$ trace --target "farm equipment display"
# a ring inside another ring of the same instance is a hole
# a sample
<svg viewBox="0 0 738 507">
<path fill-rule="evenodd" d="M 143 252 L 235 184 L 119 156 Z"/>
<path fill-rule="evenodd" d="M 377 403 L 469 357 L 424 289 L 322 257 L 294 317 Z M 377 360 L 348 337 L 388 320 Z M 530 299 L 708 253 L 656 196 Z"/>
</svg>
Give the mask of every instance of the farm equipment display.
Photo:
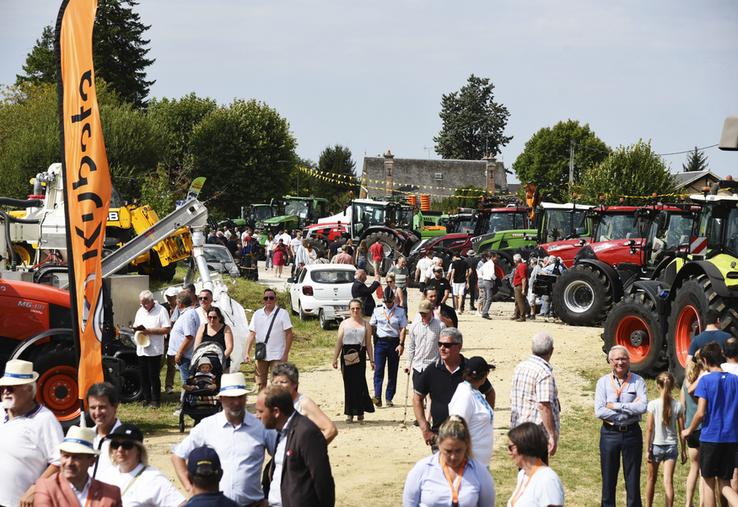
<svg viewBox="0 0 738 507">
<path fill-rule="evenodd" d="M 632 370 L 647 375 L 653 375 L 668 367 L 679 383 L 683 381 L 689 347 L 692 337 L 704 330 L 703 316 L 709 308 L 719 314 L 721 328 L 736 336 L 738 332 L 738 182 L 724 179 L 702 194 L 691 195 L 690 199 L 702 207 L 692 235 L 683 242 L 685 251 L 672 260 L 664 270 L 652 279 L 635 282 L 626 297 L 612 309 L 606 321 L 603 336 L 605 354 L 614 344 L 625 346 L 630 352 Z M 731 117 L 726 120 L 720 144 L 722 150 L 738 151 L 738 117 Z"/>
</svg>

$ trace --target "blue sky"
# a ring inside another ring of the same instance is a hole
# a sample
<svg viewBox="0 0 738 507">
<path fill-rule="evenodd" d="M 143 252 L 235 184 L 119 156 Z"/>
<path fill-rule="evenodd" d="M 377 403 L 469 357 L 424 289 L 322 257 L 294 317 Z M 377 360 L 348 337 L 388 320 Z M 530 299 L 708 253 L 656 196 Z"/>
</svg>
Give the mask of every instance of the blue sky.
<svg viewBox="0 0 738 507">
<path fill-rule="evenodd" d="M 511 113 L 506 133 L 515 137 L 500 155 L 509 168 L 531 135 L 542 127 L 570 118 L 585 122 L 610 146 L 627 145 L 640 139 L 651 140 L 656 152 L 667 153 L 718 143 L 724 117 L 738 112 L 738 9 L 734 1 L 630 0 L 615 2 L 582 1 L 374 0 L 363 2 L 331 0 L 145 0 L 137 8 L 146 24 L 150 24 L 151 54 L 157 60 L 149 70 L 153 96 L 179 97 L 192 91 L 225 104 L 235 98 L 256 98 L 272 106 L 289 120 L 301 156 L 316 160 L 324 147 L 338 143 L 350 147 L 359 168 L 364 154 L 373 156 L 390 149 L 399 157 L 433 158 L 433 139 L 440 127 L 440 95 L 460 88 L 471 73 L 492 79 L 497 100 L 506 105 Z M 60 0 L 2 0 L 0 83 L 11 84 L 42 28 L 55 20 Z M 706 150 L 712 171 L 738 176 L 738 154 Z M 674 171 L 681 169 L 685 154 L 664 157 Z"/>
</svg>

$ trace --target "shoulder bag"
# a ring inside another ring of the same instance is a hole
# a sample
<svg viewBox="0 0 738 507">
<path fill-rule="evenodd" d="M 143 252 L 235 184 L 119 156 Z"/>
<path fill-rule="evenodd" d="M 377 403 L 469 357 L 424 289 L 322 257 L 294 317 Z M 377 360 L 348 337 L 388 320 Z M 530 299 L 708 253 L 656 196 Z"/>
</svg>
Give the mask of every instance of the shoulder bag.
<svg viewBox="0 0 738 507">
<path fill-rule="evenodd" d="M 271 320 L 264 342 L 256 342 L 255 347 L 255 359 L 260 360 L 265 360 L 267 353 L 267 348 L 266 348 L 274 322 L 279 311 L 281 307 L 277 306 L 275 309 L 274 314 Z"/>
</svg>

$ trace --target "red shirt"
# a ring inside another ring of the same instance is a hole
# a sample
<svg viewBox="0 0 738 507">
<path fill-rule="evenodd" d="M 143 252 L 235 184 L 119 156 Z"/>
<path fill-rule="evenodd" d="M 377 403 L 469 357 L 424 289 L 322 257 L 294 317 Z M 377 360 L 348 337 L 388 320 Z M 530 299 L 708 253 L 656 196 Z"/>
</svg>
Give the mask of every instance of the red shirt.
<svg viewBox="0 0 738 507">
<path fill-rule="evenodd" d="M 522 284 L 523 280 L 527 278 L 527 265 L 525 262 L 521 262 L 521 263 L 517 265 L 514 271 L 513 278 L 513 286 L 518 286 Z"/>
<path fill-rule="evenodd" d="M 369 249 L 372 256 L 375 261 L 380 261 L 383 257 L 383 251 L 382 244 L 378 241 L 371 245 Z"/>
</svg>

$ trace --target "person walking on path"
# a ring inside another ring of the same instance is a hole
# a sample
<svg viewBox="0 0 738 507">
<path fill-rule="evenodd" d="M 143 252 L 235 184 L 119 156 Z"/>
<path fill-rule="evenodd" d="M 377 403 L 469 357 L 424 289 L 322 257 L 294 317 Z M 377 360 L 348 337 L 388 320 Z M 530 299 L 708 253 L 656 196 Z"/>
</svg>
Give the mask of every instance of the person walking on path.
<svg viewBox="0 0 738 507">
<path fill-rule="evenodd" d="M 705 507 L 714 507 L 716 493 L 723 494 L 731 507 L 738 506 L 738 493 L 730 485 L 736 466 L 736 454 L 738 447 L 738 376 L 722 371 L 720 364 L 725 360 L 718 342 L 711 342 L 699 349 L 703 363 L 708 372 L 699 378 L 695 392 L 698 402 L 698 407 L 689 427 L 682 431 L 682 437 L 689 437 L 701 422 L 703 424 L 700 433 L 700 468 L 704 490 L 703 500 Z"/>
<path fill-rule="evenodd" d="M 406 328 L 408 323 L 405 311 L 395 303 L 393 295 L 385 293 L 384 303 L 375 309 L 370 320 L 373 336 L 376 336 L 374 355 L 375 368 L 374 373 L 374 396 L 372 400 L 377 407 L 382 407 L 382 388 L 384 379 L 385 367 L 387 368 L 387 385 L 385 394 L 386 406 L 392 408 L 394 395 L 396 391 L 396 384 L 399 365 L 399 359 L 404 349 Z"/>
<path fill-rule="evenodd" d="M 353 264 L 353 257 L 347 253 L 348 248 L 346 245 L 342 245 L 339 252 L 331 259 L 331 263 L 340 264 Z"/>
<path fill-rule="evenodd" d="M 194 304 L 191 292 L 187 290 L 181 290 L 177 296 L 177 300 L 179 315 L 177 319 L 174 323 L 170 332 L 170 340 L 168 353 L 174 355 L 175 361 L 179 369 L 180 376 L 183 386 L 189 378 L 189 369 L 194 347 L 194 341 L 200 325 L 200 315 Z M 204 290 L 205 297 L 209 297 Z"/>
<path fill-rule="evenodd" d="M 288 248 L 281 237 L 277 242 L 273 249 L 273 265 L 275 266 L 278 278 L 282 277 L 284 266 L 286 265 L 288 257 Z"/>
<path fill-rule="evenodd" d="M 469 297 L 469 308 L 472 315 L 476 314 L 476 306 L 479 295 L 479 281 L 477 269 L 477 260 L 474 256 L 474 251 L 470 249 L 471 250 L 467 251 L 463 260 L 467 265 L 469 276 L 468 278 L 467 289 L 461 299 L 460 312 L 463 313 L 465 308 L 466 298 L 467 294 Z"/>
<path fill-rule="evenodd" d="M 352 299 L 349 304 L 350 318 L 343 320 L 339 327 L 332 365 L 335 370 L 339 367 L 339 357 L 344 386 L 344 413 L 346 417 L 346 422 L 352 423 L 355 416 L 360 423 L 364 420 L 364 413 L 375 411 L 368 389 L 366 379 L 366 361 L 368 356 L 372 369 L 375 368 L 374 357 L 372 346 L 372 328 L 362 319 L 362 302 L 357 299 Z"/>
<path fill-rule="evenodd" d="M 674 495 L 673 476 L 679 449 L 680 434 L 684 426 L 684 417 L 683 408 L 680 402 L 672 398 L 672 391 L 674 387 L 674 379 L 670 372 L 662 372 L 656 377 L 656 382 L 659 393 L 659 398 L 650 401 L 647 406 L 646 441 L 648 445 L 647 457 L 648 469 L 646 492 L 646 502 L 648 507 L 653 505 L 654 492 L 660 463 L 664 464 L 663 476 L 665 503 L 667 507 L 672 507 L 674 502 Z M 683 465 L 686 461 L 686 449 L 682 442 L 681 455 Z"/>
<path fill-rule="evenodd" d="M 369 250 L 365 240 L 361 240 L 356 250 L 355 257 L 355 264 L 358 270 L 366 270 L 367 266 L 368 258 L 369 254 Z M 375 272 L 375 277 L 379 274 L 376 270 Z"/>
<path fill-rule="evenodd" d="M 426 273 L 433 265 L 433 250 L 427 250 L 425 254 L 422 258 L 418 260 L 415 271 L 414 275 L 414 279 L 419 288 L 420 292 L 424 292 L 425 288 L 425 277 Z"/>
<path fill-rule="evenodd" d="M 469 286 L 470 280 L 470 270 L 468 263 L 460 257 L 460 253 L 457 252 L 453 254 L 453 259 L 450 268 L 449 275 L 452 285 L 452 299 L 455 310 L 460 313 L 463 313 L 463 309 L 462 302 Z"/>
<path fill-rule="evenodd" d="M 372 264 L 375 274 L 382 275 L 382 267 L 383 261 L 385 256 L 382 243 L 379 241 L 375 241 L 369 248 L 369 252 L 371 259 Z"/>
<path fill-rule="evenodd" d="M 392 267 L 388 271 L 388 275 L 394 275 L 396 284 L 399 289 L 402 293 L 402 301 L 400 305 L 405 309 L 407 314 L 408 295 L 407 286 L 408 288 L 409 272 L 407 266 L 407 260 L 404 256 L 400 256 Z"/>
<path fill-rule="evenodd" d="M 481 317 L 488 320 L 492 318 L 489 315 L 489 309 L 491 305 L 493 296 L 495 292 L 495 286 L 497 279 L 494 260 L 487 252 L 482 254 L 483 263 L 481 268 L 478 273 L 478 276 L 481 292 L 482 290 L 484 303 L 481 309 Z"/>
<path fill-rule="evenodd" d="M 289 392 L 279 386 L 273 385 L 261 391 L 256 399 L 256 414 L 266 429 L 278 431 L 276 450 L 272 453 L 273 458 L 265 467 L 262 482 L 262 486 L 270 506 L 293 507 L 313 506 L 332 507 L 335 503 L 335 485 L 331 470 L 326 441 L 314 423 L 294 410 L 293 402 Z"/>
<path fill-rule="evenodd" d="M 352 298 L 359 299 L 362 303 L 362 312 L 363 316 L 368 317 L 372 316 L 376 305 L 374 299 L 373 294 L 380 286 L 380 279 L 378 274 L 375 274 L 375 279 L 368 288 L 365 284 L 367 277 L 366 271 L 362 269 L 357 269 L 351 291 L 352 291 Z"/>
<path fill-rule="evenodd" d="M 251 360 L 251 349 L 253 344 L 256 349 L 254 359 L 256 364 L 255 375 L 257 386 L 262 390 L 266 385 L 270 370 L 276 363 L 288 361 L 293 339 L 293 332 L 289 312 L 281 308 L 277 303 L 276 290 L 269 288 L 265 288 L 263 295 L 264 306 L 254 313 L 249 328 L 249 334 L 246 341 L 246 351 L 245 358 L 246 362 Z M 257 350 L 263 348 L 263 354 Z"/>
<path fill-rule="evenodd" d="M 524 322 L 526 319 L 526 300 L 528 277 L 528 272 L 527 265 L 520 254 L 515 254 L 513 257 L 513 261 L 515 266 L 513 274 L 513 284 L 515 303 L 515 309 L 513 317 L 510 319 L 520 322 Z"/>
<path fill-rule="evenodd" d="M 392 298 L 397 304 L 405 310 L 407 315 L 407 304 L 404 293 L 401 290 L 397 285 L 396 280 L 394 273 L 390 273 L 388 272 L 385 279 L 386 283 L 386 287 L 384 289 L 384 293 L 389 293 L 388 298 Z"/>
<path fill-rule="evenodd" d="M 207 322 L 201 325 L 196 336 L 193 349 L 197 349 L 202 343 L 209 342 L 213 342 L 219 344 L 222 348 L 224 352 L 225 364 L 221 365 L 224 372 L 230 367 L 230 358 L 234 345 L 234 338 L 230 327 L 225 324 L 225 320 L 221 311 L 218 307 L 212 306 L 208 312 L 207 317 Z"/>
<path fill-rule="evenodd" d="M 161 399 L 161 386 L 160 371 L 161 359 L 164 352 L 164 344 L 165 336 L 171 331 L 171 322 L 167 310 L 154 300 L 153 294 L 148 290 L 144 290 L 139 294 L 140 307 L 136 313 L 133 324 L 133 328 L 143 341 L 137 341 L 137 352 L 141 381 L 143 405 L 159 408 Z"/>
<path fill-rule="evenodd" d="M 404 370 L 406 374 L 412 373 L 412 380 L 414 384 L 417 377 L 430 365 L 435 363 L 439 358 L 438 343 L 441 331 L 447 326 L 434 314 L 434 308 L 432 302 L 424 298 L 419 305 L 418 311 L 421 319 L 417 319 L 409 326 L 406 340 L 407 362 Z"/>
<path fill-rule="evenodd" d="M 616 491 L 621 455 L 622 459 L 628 507 L 641 507 L 640 473 L 642 459 L 643 441 L 640 423 L 641 417 L 646 411 L 648 401 L 645 382 L 642 377 L 630 371 L 630 354 L 624 346 L 616 345 L 611 348 L 608 354 L 608 358 L 612 371 L 599 379 L 596 385 L 595 398 L 595 415 L 603 421 L 600 431 L 600 457 L 602 480 L 602 493 L 601 506 L 606 507 L 614 507 L 616 503 Z"/>
<path fill-rule="evenodd" d="M 548 454 L 552 456 L 556 453 L 560 431 L 560 405 L 557 386 L 552 367 L 550 363 L 554 348 L 553 338 L 546 332 L 539 332 L 532 337 L 531 344 L 532 355 L 518 365 L 513 372 L 511 394 L 511 420 L 510 427 L 513 428 L 525 422 L 531 422 L 543 426 L 546 432 L 548 441 Z"/>
<path fill-rule="evenodd" d="M 445 305 L 448 299 L 451 295 L 451 285 L 448 280 L 448 279 L 443 276 L 443 266 L 434 266 L 432 272 L 433 276 L 426 284 L 426 290 L 435 289 L 439 303 Z"/>
</svg>

